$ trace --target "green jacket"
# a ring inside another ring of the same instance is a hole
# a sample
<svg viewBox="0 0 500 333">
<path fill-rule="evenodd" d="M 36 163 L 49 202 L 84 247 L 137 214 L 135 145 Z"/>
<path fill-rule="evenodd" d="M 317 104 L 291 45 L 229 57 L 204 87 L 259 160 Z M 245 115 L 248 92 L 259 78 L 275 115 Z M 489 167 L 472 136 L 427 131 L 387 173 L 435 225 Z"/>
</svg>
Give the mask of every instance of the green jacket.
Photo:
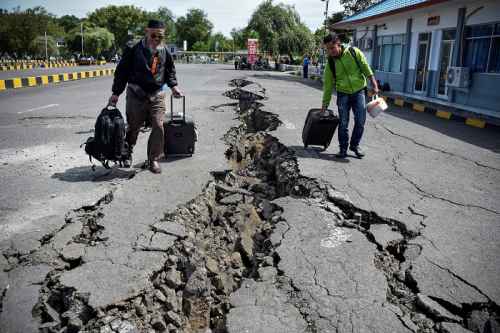
<svg viewBox="0 0 500 333">
<path fill-rule="evenodd" d="M 331 101 L 333 86 L 334 83 L 336 91 L 347 94 L 352 94 L 366 87 L 366 78 L 373 76 L 373 72 L 370 67 L 363 53 L 357 48 L 353 48 L 358 59 L 361 69 L 361 73 L 355 60 L 349 51 L 347 45 L 342 45 L 342 54 L 339 58 L 335 58 L 336 82 L 334 82 L 334 78 L 328 62 L 326 64 L 323 77 L 323 106 L 328 107 Z"/>
</svg>

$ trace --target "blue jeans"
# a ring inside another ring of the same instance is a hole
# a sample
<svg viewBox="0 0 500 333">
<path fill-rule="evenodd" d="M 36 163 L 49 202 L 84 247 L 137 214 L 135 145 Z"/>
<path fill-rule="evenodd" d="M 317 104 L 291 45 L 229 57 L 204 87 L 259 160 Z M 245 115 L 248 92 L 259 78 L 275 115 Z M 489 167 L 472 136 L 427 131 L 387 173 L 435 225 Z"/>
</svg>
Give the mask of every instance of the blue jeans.
<svg viewBox="0 0 500 333">
<path fill-rule="evenodd" d="M 354 115 L 354 126 L 350 142 L 350 148 L 357 148 L 361 140 L 363 134 L 365 121 L 366 121 L 366 103 L 364 90 L 362 90 L 353 94 L 345 94 L 337 91 L 337 102 L 339 117 L 338 137 L 340 149 L 346 151 L 348 147 L 349 139 L 348 127 L 351 107 Z"/>
</svg>

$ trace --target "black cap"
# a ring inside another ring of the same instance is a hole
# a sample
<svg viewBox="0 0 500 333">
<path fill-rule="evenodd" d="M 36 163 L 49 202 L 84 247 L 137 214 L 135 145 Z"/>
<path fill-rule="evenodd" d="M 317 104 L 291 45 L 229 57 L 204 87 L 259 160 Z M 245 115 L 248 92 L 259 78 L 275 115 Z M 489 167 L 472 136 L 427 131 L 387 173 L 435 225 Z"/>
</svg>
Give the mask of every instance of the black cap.
<svg viewBox="0 0 500 333">
<path fill-rule="evenodd" d="M 164 22 L 159 20 L 151 19 L 153 20 L 149 20 L 148 23 L 147 28 L 156 29 L 164 29 L 165 27 Z"/>
</svg>

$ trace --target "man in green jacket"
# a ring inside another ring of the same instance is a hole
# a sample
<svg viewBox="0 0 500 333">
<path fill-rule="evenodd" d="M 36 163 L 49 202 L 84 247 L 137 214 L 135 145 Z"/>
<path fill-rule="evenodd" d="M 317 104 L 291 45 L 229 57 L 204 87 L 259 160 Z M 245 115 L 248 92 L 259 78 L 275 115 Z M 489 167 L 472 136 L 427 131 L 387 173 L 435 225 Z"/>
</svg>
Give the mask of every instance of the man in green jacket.
<svg viewBox="0 0 500 333">
<path fill-rule="evenodd" d="M 334 85 L 337 92 L 337 103 L 339 118 L 339 122 L 338 135 L 340 150 L 336 157 L 341 158 L 346 158 L 348 148 L 355 153 L 358 158 L 362 158 L 366 154 L 360 149 L 359 144 L 363 134 L 366 117 L 366 102 L 365 89 L 367 85 L 366 80 L 370 80 L 375 94 L 378 94 L 379 89 L 375 78 L 373 72 L 368 64 L 364 55 L 360 50 L 341 43 L 341 35 L 331 34 L 325 37 L 323 41 L 327 50 L 329 60 L 325 67 L 323 79 L 324 83 L 323 88 L 322 111 L 324 112 L 328 107 L 331 101 Z M 354 118 L 354 127 L 351 138 L 350 143 L 348 129 L 350 110 L 352 107 Z"/>
</svg>

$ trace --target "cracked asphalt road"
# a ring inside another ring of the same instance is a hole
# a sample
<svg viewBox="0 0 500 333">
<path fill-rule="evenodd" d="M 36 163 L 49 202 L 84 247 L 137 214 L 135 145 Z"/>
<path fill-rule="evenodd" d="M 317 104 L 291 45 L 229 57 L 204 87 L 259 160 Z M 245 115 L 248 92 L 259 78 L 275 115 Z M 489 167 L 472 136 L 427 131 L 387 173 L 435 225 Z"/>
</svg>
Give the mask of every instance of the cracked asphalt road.
<svg viewBox="0 0 500 333">
<path fill-rule="evenodd" d="M 282 210 L 281 221 L 273 225 L 271 257 L 256 260 L 258 273 L 254 275 L 247 273 L 231 297 L 225 330 L 232 332 L 453 332 L 468 329 L 483 333 L 498 323 L 500 260 L 500 210 L 500 136 L 496 132 L 474 129 L 396 108 L 374 120 L 368 120 L 364 142 L 368 155 L 362 161 L 351 157 L 345 162 L 333 158 L 335 143 L 325 152 L 303 149 L 300 140 L 302 126 L 307 110 L 321 102 L 321 92 L 316 85 L 283 74 L 236 72 L 225 66 L 181 66 L 179 71 L 201 134 L 195 157 L 164 164 L 165 171 L 160 178 L 145 172 L 131 173 L 121 170 L 89 176 L 85 156 L 75 148 L 88 134 L 101 100 L 106 100 L 110 79 L 70 83 L 44 91 L 36 89 L 2 95 L 1 136 L 3 204 L 0 241 L 0 326 L 3 332 L 37 332 L 40 324 L 31 314 L 40 296 L 40 289 L 54 270 L 62 271 L 58 283 L 76 292 L 76 298 L 95 311 L 100 321 L 102 311 L 123 305 L 157 284 L 154 278 L 173 257 L 168 253 L 187 233 L 158 233 L 150 228 L 178 205 L 187 203 L 201 192 L 202 185 L 211 179 L 209 172 L 227 169 L 221 136 L 238 123 L 231 107 L 215 113 L 208 107 L 228 102 L 221 94 L 229 89 L 227 81 L 243 74 L 266 89 L 267 98 L 261 110 L 276 114 L 282 123 L 272 134 L 296 154 L 301 175 L 329 184 L 339 192 L 327 193 L 332 202 L 326 202 L 312 193 L 309 197 L 285 196 L 272 202 Z M 74 243 L 75 237 L 90 222 L 102 227 L 89 244 Z M 176 332 L 179 320 L 169 312 L 165 316 L 166 323 L 154 318 L 150 321 L 155 330 Z M 36 98 L 39 104 L 60 106 L 40 111 L 41 118 L 20 119 L 18 111 L 32 108 Z M 132 332 L 124 314 L 120 326 L 115 322 L 94 332 Z M 76 115 L 67 106 L 73 102 L 80 105 L 75 113 L 81 118 L 61 121 L 61 116 Z M 80 324 L 62 314 L 67 333 Z M 226 205 L 249 194 L 247 188 L 227 198 Z M 352 212 L 360 212 L 363 227 L 352 223 Z M 12 136 L 24 127 L 30 130 L 14 141 Z M 95 205 L 96 201 L 111 191 L 112 199 Z M 205 263 L 209 272 L 217 271 L 207 259 Z M 189 252 L 191 242 L 183 242 L 183 250 Z M 145 148 L 145 135 L 137 146 Z M 145 149 L 136 151 L 138 156 L 145 156 Z M 270 122 L 273 114 L 262 115 Z M 260 250 L 254 245 L 258 259 Z"/>
</svg>

